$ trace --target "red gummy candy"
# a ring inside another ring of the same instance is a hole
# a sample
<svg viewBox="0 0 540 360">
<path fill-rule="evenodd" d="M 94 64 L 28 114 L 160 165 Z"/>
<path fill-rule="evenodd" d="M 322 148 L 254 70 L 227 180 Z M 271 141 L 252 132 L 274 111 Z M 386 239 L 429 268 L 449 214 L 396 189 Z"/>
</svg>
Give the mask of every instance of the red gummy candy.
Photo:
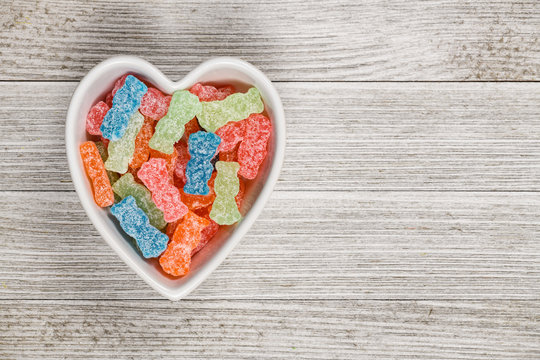
<svg viewBox="0 0 540 360">
<path fill-rule="evenodd" d="M 245 183 L 240 178 L 239 181 L 239 191 L 235 197 L 235 202 L 236 200 L 237 207 L 240 211 L 242 214 L 241 208 L 244 200 L 245 190 Z"/>
<path fill-rule="evenodd" d="M 210 221 L 197 215 L 191 211 L 186 214 L 182 220 L 177 226 L 167 248 L 159 258 L 159 262 L 163 270 L 167 273 L 174 276 L 182 276 L 189 272 L 189 268 L 191 263 L 191 253 L 200 244 L 202 230 L 206 228 L 210 223 Z"/>
<path fill-rule="evenodd" d="M 266 147 L 271 134 L 272 125 L 270 120 L 266 116 L 259 114 L 251 114 L 246 120 L 246 130 L 244 138 L 240 144 L 238 150 L 238 162 L 240 166 L 238 173 L 240 175 L 247 179 L 253 179 L 256 177 L 259 167 L 266 156 L 267 152 Z"/>
<path fill-rule="evenodd" d="M 210 223 L 210 224 L 201 231 L 201 239 L 198 245 L 192 252 L 191 256 L 195 255 L 198 252 L 210 241 L 217 232 L 219 229 L 219 225 L 208 217 L 204 217 L 211 222 Z"/>
<path fill-rule="evenodd" d="M 93 135 L 97 135 L 101 136 L 102 135 L 100 127 L 106 114 L 110 108 L 105 102 L 101 101 L 92 107 L 87 115 L 86 120 L 86 129 L 89 134 Z"/>
<path fill-rule="evenodd" d="M 228 96 L 234 93 L 235 91 L 234 87 L 230 85 L 225 86 L 218 89 L 218 88 L 208 85 L 203 85 L 199 83 L 194 84 L 189 91 L 193 94 L 199 97 L 199 100 L 207 102 L 211 101 L 224 100 Z"/>
<path fill-rule="evenodd" d="M 227 152 L 233 150 L 236 145 L 243 140 L 245 136 L 246 130 L 247 119 L 236 122 L 232 121 L 218 129 L 215 133 L 217 135 L 222 139 L 218 147 L 218 152 Z"/>
<path fill-rule="evenodd" d="M 165 222 L 173 222 L 183 217 L 188 211 L 187 206 L 181 201 L 181 197 L 178 189 L 172 185 L 167 168 L 167 163 L 165 159 L 156 158 L 152 158 L 141 166 L 137 174 L 139 178 L 152 193 L 152 199 L 158 208 L 163 211 Z"/>
<path fill-rule="evenodd" d="M 138 169 L 141 165 L 149 159 L 150 153 L 149 140 L 153 135 L 154 131 L 153 120 L 149 118 L 145 118 L 144 122 L 135 140 L 135 148 L 132 159 L 129 165 L 133 169 Z"/>
<path fill-rule="evenodd" d="M 185 172 L 187 164 L 190 159 L 190 155 L 188 149 L 187 143 L 181 139 L 179 142 L 175 144 L 175 148 L 178 155 L 176 161 L 174 173 L 175 179 L 177 179 L 179 187 L 183 187 L 186 181 L 186 177 Z"/>
<path fill-rule="evenodd" d="M 93 189 L 95 203 L 101 207 L 111 206 L 114 202 L 114 194 L 102 159 L 95 143 L 91 141 L 86 141 L 80 145 L 80 154 L 87 174 L 90 179 Z"/>
<path fill-rule="evenodd" d="M 172 97 L 169 95 L 165 95 L 155 88 L 150 87 L 142 98 L 140 107 L 139 108 L 140 113 L 156 121 L 160 119 L 166 115 Z"/>
</svg>

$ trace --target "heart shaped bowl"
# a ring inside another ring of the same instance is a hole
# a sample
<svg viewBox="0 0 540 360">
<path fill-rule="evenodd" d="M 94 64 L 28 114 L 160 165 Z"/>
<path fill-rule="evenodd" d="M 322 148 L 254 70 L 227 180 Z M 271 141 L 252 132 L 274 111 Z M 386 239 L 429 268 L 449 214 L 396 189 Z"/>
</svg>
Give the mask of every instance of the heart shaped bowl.
<svg viewBox="0 0 540 360">
<path fill-rule="evenodd" d="M 178 82 L 171 81 L 154 66 L 141 58 L 130 56 L 117 56 L 104 61 L 92 69 L 81 81 L 74 93 L 67 113 L 65 138 L 67 155 L 72 180 L 83 207 L 91 221 L 104 239 L 126 264 L 130 267 L 146 282 L 164 296 L 173 301 L 181 299 L 200 284 L 227 256 L 252 225 L 262 210 L 271 193 L 276 182 L 284 159 L 285 141 L 285 121 L 283 107 L 278 93 L 268 78 L 251 64 L 235 58 L 225 57 L 212 59 L 201 64 Z M 176 90 L 187 89 L 197 82 L 208 83 L 215 85 L 232 84 L 236 86 L 238 91 L 244 91 L 251 86 L 258 87 L 265 104 L 265 114 L 271 119 L 273 127 L 267 150 L 268 154 L 260 168 L 257 178 L 246 184 L 245 198 L 242 210 L 244 217 L 238 224 L 221 228 L 209 243 L 193 257 L 190 271 L 186 276 L 179 278 L 171 277 L 162 271 L 156 259 L 145 260 L 139 253 L 129 236 L 125 234 L 111 214 L 109 208 L 102 209 L 95 204 L 90 184 L 85 173 L 79 151 L 80 144 L 87 140 L 85 125 L 86 116 L 90 108 L 105 96 L 112 87 L 115 80 L 126 73 L 131 73 L 149 82 L 164 93 L 171 94 Z"/>
</svg>

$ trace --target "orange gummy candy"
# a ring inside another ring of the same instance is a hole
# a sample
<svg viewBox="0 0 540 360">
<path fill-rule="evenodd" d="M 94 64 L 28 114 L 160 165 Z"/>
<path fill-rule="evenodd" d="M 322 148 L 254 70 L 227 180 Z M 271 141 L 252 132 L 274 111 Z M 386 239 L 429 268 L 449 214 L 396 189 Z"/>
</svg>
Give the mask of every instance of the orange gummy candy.
<svg viewBox="0 0 540 360">
<path fill-rule="evenodd" d="M 87 174 L 90 179 L 93 189 L 95 202 L 98 206 L 103 207 L 111 206 L 114 202 L 114 194 L 102 159 L 95 143 L 91 141 L 86 141 L 80 145 L 80 154 Z"/>
<path fill-rule="evenodd" d="M 191 261 L 191 253 L 198 245 L 201 239 L 201 231 L 205 229 L 210 223 L 210 221 L 197 215 L 190 210 L 183 218 L 176 228 L 167 248 L 159 258 L 159 262 L 163 270 L 167 273 L 174 276 L 182 276 L 189 272 Z"/>
<path fill-rule="evenodd" d="M 145 118 L 144 122 L 136 137 L 135 142 L 135 148 L 132 159 L 129 165 L 129 167 L 133 169 L 137 169 L 141 167 L 143 163 L 147 161 L 150 155 L 149 141 L 152 136 L 154 132 L 154 121 L 149 118 Z"/>
</svg>

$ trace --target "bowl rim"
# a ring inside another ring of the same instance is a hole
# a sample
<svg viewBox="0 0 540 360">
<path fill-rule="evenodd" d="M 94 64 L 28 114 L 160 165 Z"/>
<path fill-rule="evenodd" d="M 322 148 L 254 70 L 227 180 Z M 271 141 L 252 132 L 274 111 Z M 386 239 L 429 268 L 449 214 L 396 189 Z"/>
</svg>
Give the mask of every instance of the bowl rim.
<svg viewBox="0 0 540 360">
<path fill-rule="evenodd" d="M 102 61 L 87 73 L 79 83 L 72 96 L 66 116 L 65 139 L 69 169 L 76 192 L 87 215 L 102 237 L 124 262 L 155 290 L 170 300 L 176 301 L 188 294 L 204 281 L 222 262 L 247 232 L 263 209 L 275 186 L 284 160 L 286 135 L 285 130 L 285 115 L 279 94 L 269 79 L 258 69 L 250 63 L 234 57 L 218 57 L 203 62 L 178 81 L 172 81 L 155 66 L 144 59 L 134 56 L 115 56 Z M 264 96 L 265 105 L 272 109 L 272 117 L 274 144 L 274 154 L 266 180 L 253 204 L 247 214 L 221 246 L 191 277 L 178 287 L 172 288 L 160 283 L 134 261 L 120 246 L 117 238 L 99 215 L 100 208 L 95 205 L 92 194 L 86 183 L 87 179 L 78 150 L 80 144 L 77 138 L 78 129 L 86 123 L 79 116 L 82 100 L 91 89 L 96 79 L 111 70 L 125 68 L 127 72 L 136 70 L 153 84 L 161 88 L 164 92 L 171 93 L 176 90 L 188 88 L 205 74 L 218 69 L 228 68 L 236 70 L 256 80 L 258 88 Z"/>
</svg>

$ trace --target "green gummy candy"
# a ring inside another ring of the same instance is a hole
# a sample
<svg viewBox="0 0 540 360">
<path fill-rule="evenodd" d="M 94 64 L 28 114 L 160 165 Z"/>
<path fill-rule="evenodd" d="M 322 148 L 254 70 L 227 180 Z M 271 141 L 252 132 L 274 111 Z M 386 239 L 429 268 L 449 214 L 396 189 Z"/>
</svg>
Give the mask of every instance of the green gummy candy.
<svg viewBox="0 0 540 360">
<path fill-rule="evenodd" d="M 109 157 L 105 163 L 105 168 L 108 170 L 123 174 L 127 172 L 129 164 L 132 159 L 135 148 L 135 139 L 144 122 L 144 117 L 140 112 L 136 111 L 129 121 L 128 126 L 123 136 L 119 139 L 115 141 L 111 141 L 108 146 Z"/>
<path fill-rule="evenodd" d="M 101 157 L 103 162 L 107 161 L 108 155 L 107 150 L 104 143 L 101 141 L 96 141 L 95 144 Z M 115 172 L 106 170 L 106 172 L 109 179 L 111 185 L 112 185 L 118 180 L 119 176 L 120 175 Z"/>
<path fill-rule="evenodd" d="M 123 199 L 129 196 L 134 196 L 137 206 L 145 212 L 149 219 L 151 225 L 159 229 L 164 228 L 167 224 L 164 219 L 162 211 L 156 206 L 151 197 L 150 191 L 142 185 L 134 181 L 134 176 L 130 173 L 125 173 L 113 186 L 113 191 Z"/>
<path fill-rule="evenodd" d="M 172 154 L 174 150 L 174 144 L 180 140 L 184 133 L 185 125 L 197 115 L 201 110 L 201 104 L 198 97 L 186 90 L 182 90 L 173 93 L 167 114 L 161 119 L 157 123 L 154 134 L 149 142 L 149 146 L 153 149 L 166 154 Z"/>
<path fill-rule="evenodd" d="M 214 184 L 214 189 L 216 196 L 210 214 L 210 218 L 220 225 L 230 225 L 235 223 L 242 218 L 238 209 L 235 198 L 239 191 L 239 180 L 237 176 L 237 173 L 239 169 L 239 164 L 235 162 L 228 162 L 218 161 L 215 166 L 217 171 L 217 175 Z"/>
<path fill-rule="evenodd" d="M 220 101 L 202 102 L 202 111 L 197 116 L 200 125 L 208 132 L 214 132 L 221 127 L 229 122 L 243 120 L 253 113 L 261 113 L 264 109 L 264 105 L 260 96 L 260 92 L 257 88 L 253 87 L 246 93 L 235 93 Z"/>
</svg>

